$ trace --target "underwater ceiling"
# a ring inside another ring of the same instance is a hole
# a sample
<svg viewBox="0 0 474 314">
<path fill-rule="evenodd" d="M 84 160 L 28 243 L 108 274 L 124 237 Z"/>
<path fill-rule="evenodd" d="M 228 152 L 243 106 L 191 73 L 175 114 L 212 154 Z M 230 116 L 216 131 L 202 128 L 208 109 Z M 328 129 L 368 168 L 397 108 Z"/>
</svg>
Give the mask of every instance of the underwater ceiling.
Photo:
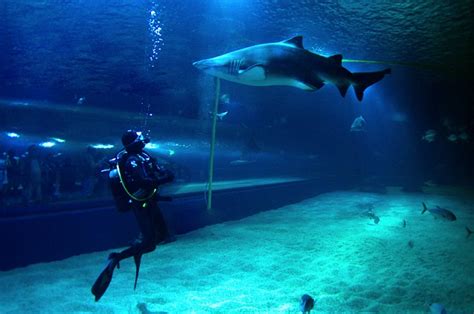
<svg viewBox="0 0 474 314">
<path fill-rule="evenodd" d="M 283 40 L 299 34 L 304 36 L 306 48 L 321 54 L 341 53 L 346 58 L 351 59 L 384 61 L 430 71 L 456 80 L 461 77 L 472 79 L 467 70 L 473 67 L 473 1 L 406 1 L 394 3 L 385 1 L 295 1 L 273 0 L 249 1 L 203 1 L 181 0 L 177 6 L 175 1 L 133 1 L 113 0 L 106 3 L 91 1 L 63 1 L 59 2 L 16 0 L 4 0 L 0 5 L 0 90 L 4 95 L 18 89 L 23 92 L 33 89 L 40 89 L 48 95 L 54 94 L 67 98 L 83 92 L 112 95 L 179 95 L 185 92 L 182 87 L 196 80 L 198 72 L 192 66 L 192 62 L 206 56 L 259 43 Z"/>
</svg>

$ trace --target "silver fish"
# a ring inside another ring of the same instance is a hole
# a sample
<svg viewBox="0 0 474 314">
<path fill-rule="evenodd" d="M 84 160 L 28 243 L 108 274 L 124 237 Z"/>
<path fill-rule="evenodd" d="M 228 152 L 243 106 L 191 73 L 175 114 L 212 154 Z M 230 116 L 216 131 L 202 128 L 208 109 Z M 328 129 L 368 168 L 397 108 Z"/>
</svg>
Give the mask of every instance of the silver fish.
<svg viewBox="0 0 474 314">
<path fill-rule="evenodd" d="M 447 209 L 437 206 L 434 208 L 428 208 L 425 203 L 422 203 L 423 207 L 422 214 L 423 214 L 427 211 L 431 213 L 435 218 L 440 218 L 444 220 L 453 221 L 457 220 L 455 214 L 451 211 Z"/>
</svg>

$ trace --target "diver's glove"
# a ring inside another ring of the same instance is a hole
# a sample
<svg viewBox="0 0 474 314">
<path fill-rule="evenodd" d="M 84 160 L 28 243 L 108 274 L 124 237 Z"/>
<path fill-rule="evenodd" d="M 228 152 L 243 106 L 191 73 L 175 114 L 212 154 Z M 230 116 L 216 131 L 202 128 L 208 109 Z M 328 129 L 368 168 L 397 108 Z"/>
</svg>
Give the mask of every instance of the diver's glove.
<svg viewBox="0 0 474 314">
<path fill-rule="evenodd" d="M 174 173 L 170 170 L 169 169 L 165 169 L 166 175 L 168 178 L 168 182 L 170 182 L 174 181 L 175 177 Z"/>
<path fill-rule="evenodd" d="M 167 169 L 165 169 L 161 168 L 157 180 L 157 181 L 159 185 L 168 183 L 173 181 L 175 177 L 173 172 Z"/>
</svg>

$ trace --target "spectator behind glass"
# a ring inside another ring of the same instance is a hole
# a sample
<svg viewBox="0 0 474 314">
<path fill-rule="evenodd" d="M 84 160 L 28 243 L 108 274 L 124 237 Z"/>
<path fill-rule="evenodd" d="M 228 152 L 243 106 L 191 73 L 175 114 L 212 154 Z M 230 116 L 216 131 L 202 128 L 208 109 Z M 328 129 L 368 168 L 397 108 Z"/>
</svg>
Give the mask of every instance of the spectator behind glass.
<svg viewBox="0 0 474 314">
<path fill-rule="evenodd" d="M 94 147 L 88 146 L 85 154 L 83 158 L 83 169 L 80 170 L 83 176 L 82 186 L 82 190 L 83 196 L 87 197 L 91 197 L 93 194 L 98 180 L 97 177 L 99 164 L 96 160 L 95 152 Z"/>
<path fill-rule="evenodd" d="M 7 174 L 6 169 L 6 153 L 4 153 L 0 155 L 0 204 L 2 209 L 4 206 L 6 195 L 6 189 L 8 182 Z"/>
<path fill-rule="evenodd" d="M 59 178 L 59 168 L 57 160 L 57 155 L 53 153 L 49 153 L 46 158 L 42 164 L 42 176 L 43 180 L 42 185 L 42 190 L 44 194 L 46 201 L 51 201 L 55 199 L 59 196 L 58 192 Z"/>
<path fill-rule="evenodd" d="M 32 145 L 28 147 L 27 154 L 25 158 L 24 169 L 24 175 L 26 187 L 25 192 L 26 199 L 27 205 L 34 203 L 40 203 L 42 200 L 42 178 L 41 163 L 39 157 L 39 151 L 38 146 Z"/>
<path fill-rule="evenodd" d="M 7 152 L 6 167 L 6 171 L 8 180 L 7 191 L 9 195 L 14 197 L 18 196 L 19 189 L 20 185 L 20 168 L 19 157 L 15 155 L 15 150 L 11 149 Z"/>
<path fill-rule="evenodd" d="M 76 174 L 74 164 L 72 158 L 69 156 L 64 156 L 64 159 L 59 171 L 60 179 L 60 193 L 67 198 L 70 198 L 74 195 L 71 193 L 75 192 L 76 188 L 75 181 L 76 183 Z"/>
</svg>

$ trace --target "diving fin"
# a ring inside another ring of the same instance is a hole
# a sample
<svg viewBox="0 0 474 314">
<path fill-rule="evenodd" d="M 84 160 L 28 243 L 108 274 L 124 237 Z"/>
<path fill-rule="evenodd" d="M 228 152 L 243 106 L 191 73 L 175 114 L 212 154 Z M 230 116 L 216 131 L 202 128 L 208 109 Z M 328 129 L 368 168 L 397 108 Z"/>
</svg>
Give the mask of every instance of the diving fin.
<svg viewBox="0 0 474 314">
<path fill-rule="evenodd" d="M 137 282 L 139 274 L 139 272 L 141 261 L 142 254 L 139 253 L 139 254 L 134 255 L 134 260 L 136 268 L 136 273 L 134 286 L 134 290 L 136 290 Z"/>
<path fill-rule="evenodd" d="M 118 256 L 117 258 L 118 253 L 111 253 L 107 261 L 108 261 L 105 267 L 96 280 L 91 289 L 92 294 L 95 296 L 95 302 L 99 301 L 106 291 L 112 279 L 113 273 L 115 267 L 120 268 L 119 261 Z"/>
</svg>

